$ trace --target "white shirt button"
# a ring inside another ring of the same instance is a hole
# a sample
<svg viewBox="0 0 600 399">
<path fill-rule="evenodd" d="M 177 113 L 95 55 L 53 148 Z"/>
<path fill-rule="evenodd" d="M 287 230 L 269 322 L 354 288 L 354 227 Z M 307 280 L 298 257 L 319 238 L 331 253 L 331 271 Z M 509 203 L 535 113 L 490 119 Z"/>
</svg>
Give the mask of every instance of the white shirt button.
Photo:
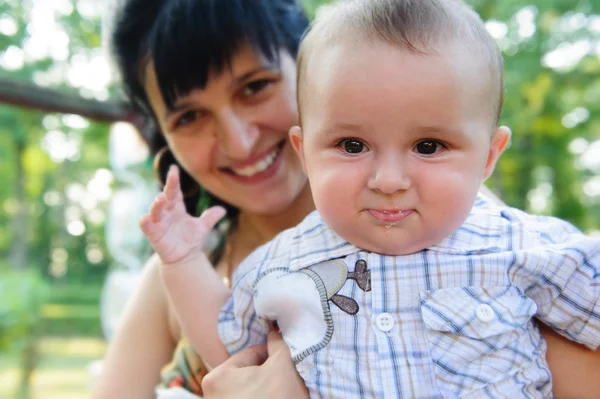
<svg viewBox="0 0 600 399">
<path fill-rule="evenodd" d="M 394 319 L 392 315 L 388 313 L 381 313 L 376 317 L 375 322 L 376 325 L 378 329 L 384 332 L 388 332 L 393 329 L 395 323 Z"/>
<path fill-rule="evenodd" d="M 476 311 L 476 315 L 479 320 L 483 322 L 488 322 L 492 321 L 495 317 L 495 313 L 493 309 L 490 305 L 486 304 L 481 304 L 477 306 Z"/>
</svg>

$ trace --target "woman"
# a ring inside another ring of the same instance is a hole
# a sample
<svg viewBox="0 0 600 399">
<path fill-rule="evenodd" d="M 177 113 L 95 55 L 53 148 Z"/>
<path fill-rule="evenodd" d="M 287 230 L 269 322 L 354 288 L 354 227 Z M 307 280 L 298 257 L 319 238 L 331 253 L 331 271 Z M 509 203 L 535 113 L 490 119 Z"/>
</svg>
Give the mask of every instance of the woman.
<svg viewBox="0 0 600 399">
<path fill-rule="evenodd" d="M 202 208 L 219 202 L 228 208 L 228 223 L 221 226 L 219 243 L 208 250 L 217 271 L 228 281 L 235 268 L 251 251 L 283 230 L 298 223 L 313 207 L 305 176 L 287 140 L 288 129 L 297 122 L 295 95 L 295 59 L 298 43 L 308 20 L 295 0 L 127 0 L 116 16 L 110 39 L 128 96 L 155 129 L 146 133 L 154 151 L 158 151 L 159 171 L 170 154 L 190 176 L 182 191 L 188 193 L 188 210 L 193 213 L 198 202 Z M 155 386 L 160 383 L 164 397 L 178 387 L 197 394 L 201 394 L 201 381 L 206 371 L 185 340 L 161 285 L 158 258 L 152 257 L 145 268 L 140 288 L 129 305 L 121 325 L 109 347 L 102 376 L 96 388 L 95 398 L 153 398 Z M 212 372 L 205 384 L 207 397 L 303 397 L 305 393 L 291 363 L 287 349 L 279 337 L 274 336 L 267 347 L 251 349 L 232 358 Z M 584 388 L 592 397 L 596 390 L 591 385 L 593 368 L 580 373 L 588 382 L 580 386 L 571 382 L 572 367 L 563 367 L 567 358 L 572 365 L 585 360 L 599 370 L 600 357 L 551 334 L 549 357 L 559 393 L 578 393 L 572 397 L 586 397 L 576 389 Z M 555 362 L 556 350 L 560 350 L 561 362 Z M 194 182 L 202 183 L 199 194 Z M 160 372 L 171 359 L 172 364 Z"/>
</svg>

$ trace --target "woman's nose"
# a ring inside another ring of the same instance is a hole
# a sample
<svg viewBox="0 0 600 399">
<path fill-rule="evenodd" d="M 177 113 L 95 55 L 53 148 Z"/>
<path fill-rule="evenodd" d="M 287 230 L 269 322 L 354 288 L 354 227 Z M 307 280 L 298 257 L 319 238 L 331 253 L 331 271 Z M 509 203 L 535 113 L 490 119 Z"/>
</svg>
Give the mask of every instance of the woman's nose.
<svg viewBox="0 0 600 399">
<path fill-rule="evenodd" d="M 231 159 L 242 160 L 247 158 L 254 152 L 259 136 L 259 130 L 256 125 L 228 110 L 221 116 L 216 133 L 218 141 L 224 153 Z"/>
<path fill-rule="evenodd" d="M 394 155 L 376 160 L 372 173 L 368 181 L 368 188 L 386 195 L 390 195 L 398 192 L 408 190 L 411 186 L 411 180 L 404 162 L 402 161 L 401 157 Z"/>
</svg>

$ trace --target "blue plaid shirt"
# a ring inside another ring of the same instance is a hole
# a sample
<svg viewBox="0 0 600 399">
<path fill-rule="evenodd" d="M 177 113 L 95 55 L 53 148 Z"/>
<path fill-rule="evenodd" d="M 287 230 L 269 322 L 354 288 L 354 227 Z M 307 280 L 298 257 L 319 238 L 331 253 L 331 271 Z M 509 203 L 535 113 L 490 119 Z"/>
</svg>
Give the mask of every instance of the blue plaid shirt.
<svg viewBox="0 0 600 399">
<path fill-rule="evenodd" d="M 545 358 L 546 345 L 539 333 L 534 316 L 570 339 L 595 349 L 600 345 L 600 311 L 598 301 L 600 290 L 600 239 L 587 237 L 571 225 L 556 218 L 533 216 L 512 208 L 499 207 L 484 197 L 478 197 L 467 220 L 454 234 L 433 247 L 406 256 L 386 256 L 362 250 L 347 242 L 326 226 L 317 212 L 313 212 L 299 225 L 282 233 L 272 241 L 256 250 L 237 270 L 234 276 L 233 297 L 223 308 L 219 320 L 220 336 L 232 354 L 250 345 L 264 343 L 273 319 L 277 321 L 311 397 L 346 398 L 551 398 L 551 377 Z"/>
</svg>

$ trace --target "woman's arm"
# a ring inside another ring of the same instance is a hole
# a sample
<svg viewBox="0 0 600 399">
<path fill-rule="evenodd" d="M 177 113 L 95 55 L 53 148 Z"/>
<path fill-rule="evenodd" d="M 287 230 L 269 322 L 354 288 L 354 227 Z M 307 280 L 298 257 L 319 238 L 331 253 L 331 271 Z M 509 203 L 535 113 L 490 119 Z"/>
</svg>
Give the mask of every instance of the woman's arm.
<svg viewBox="0 0 600 399">
<path fill-rule="evenodd" d="M 556 399 L 597 399 L 600 395 L 600 351 L 595 352 L 588 349 L 559 335 L 549 328 L 544 325 L 540 324 L 542 334 L 546 340 L 548 345 L 547 360 L 552 374 L 553 384 L 553 392 Z"/>
<path fill-rule="evenodd" d="M 169 362 L 173 354 L 175 343 L 170 327 L 167 301 L 160 277 L 159 270 L 160 263 L 158 257 L 154 256 L 145 265 L 140 284 L 128 304 L 118 328 L 109 345 L 101 375 L 94 389 L 93 398 L 98 399 L 117 399 L 121 398 L 134 399 L 147 399 L 155 396 L 154 389 L 159 382 L 161 368 Z"/>
</svg>

